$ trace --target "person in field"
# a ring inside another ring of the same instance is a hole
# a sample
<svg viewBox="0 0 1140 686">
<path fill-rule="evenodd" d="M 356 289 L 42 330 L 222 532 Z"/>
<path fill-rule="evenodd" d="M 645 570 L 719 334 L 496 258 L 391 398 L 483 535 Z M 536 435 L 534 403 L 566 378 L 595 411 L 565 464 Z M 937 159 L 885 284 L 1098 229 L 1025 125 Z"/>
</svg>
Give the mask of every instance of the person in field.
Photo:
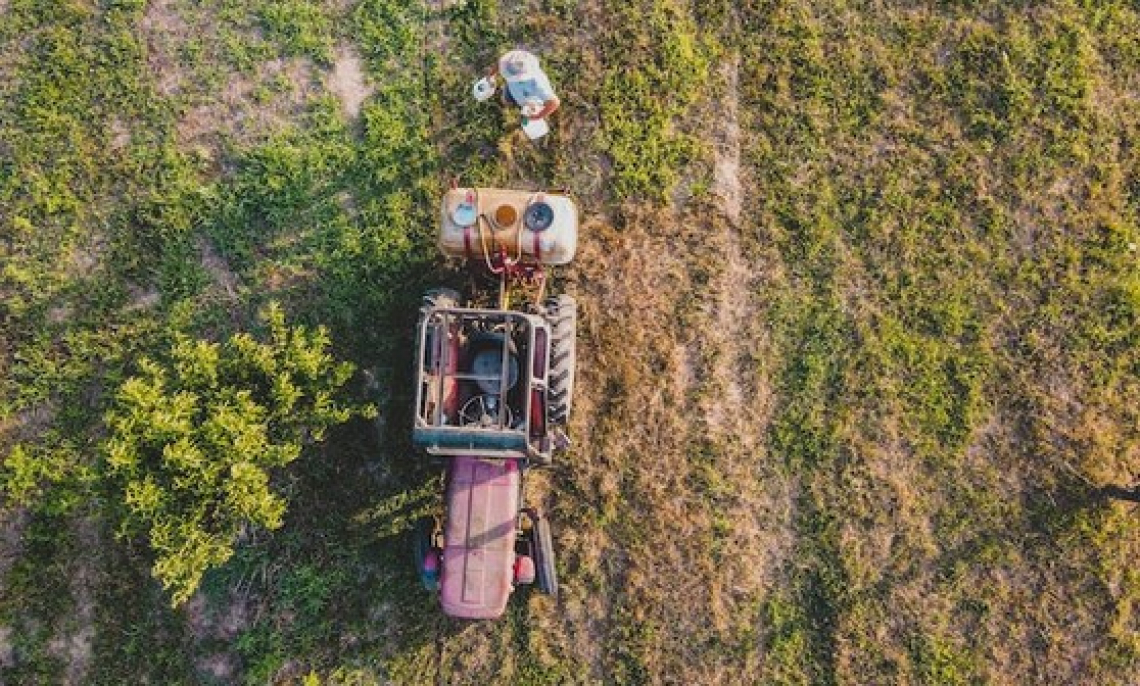
<svg viewBox="0 0 1140 686">
<path fill-rule="evenodd" d="M 561 103 L 555 92 L 548 77 L 541 68 L 537 57 L 528 51 L 517 49 L 506 52 L 487 72 L 488 77 L 493 78 L 497 75 L 502 77 L 506 84 L 502 92 L 503 103 L 520 107 L 527 119 L 544 119 L 557 110 Z"/>
</svg>

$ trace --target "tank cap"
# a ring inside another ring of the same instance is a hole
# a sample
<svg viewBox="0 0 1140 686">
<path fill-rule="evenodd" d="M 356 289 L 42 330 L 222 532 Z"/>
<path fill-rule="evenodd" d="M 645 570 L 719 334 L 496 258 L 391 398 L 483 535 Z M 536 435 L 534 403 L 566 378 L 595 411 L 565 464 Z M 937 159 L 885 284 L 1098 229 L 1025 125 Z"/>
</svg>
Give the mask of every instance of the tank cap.
<svg viewBox="0 0 1140 686">
<path fill-rule="evenodd" d="M 459 226 L 465 227 L 473 225 L 477 218 L 477 213 L 474 205 L 466 202 L 460 202 L 451 213 L 452 220 Z"/>
<path fill-rule="evenodd" d="M 534 232 L 540 232 L 546 230 L 552 225 L 554 218 L 554 212 L 552 207 L 547 202 L 539 201 L 530 204 L 526 209 L 524 213 L 524 223 L 527 229 Z"/>
</svg>

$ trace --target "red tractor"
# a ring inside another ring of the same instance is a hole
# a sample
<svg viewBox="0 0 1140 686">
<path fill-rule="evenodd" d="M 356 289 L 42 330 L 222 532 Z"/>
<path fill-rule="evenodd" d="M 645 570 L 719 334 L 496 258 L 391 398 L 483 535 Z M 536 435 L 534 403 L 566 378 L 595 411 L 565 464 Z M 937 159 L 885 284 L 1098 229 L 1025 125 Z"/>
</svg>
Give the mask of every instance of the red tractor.
<svg viewBox="0 0 1140 686">
<path fill-rule="evenodd" d="M 577 246 L 577 209 L 568 196 L 500 190 L 454 188 L 444 196 L 439 244 L 446 255 L 464 258 L 499 279 L 498 307 L 467 307 L 457 292 L 442 288 L 425 294 L 416 335 L 415 447 L 446 460 L 446 514 L 440 519 L 422 522 L 415 533 L 420 576 L 425 588 L 438 592 L 444 612 L 452 617 L 487 619 L 502 615 L 512 590 L 522 584 L 536 584 L 540 591 L 555 595 L 558 586 L 549 523 L 537 510 L 523 506 L 523 483 L 528 469 L 549 465 L 555 453 L 568 445 L 565 430 L 574 389 L 576 305 L 569 295 L 545 298 L 545 265 L 569 263 Z M 528 286 L 536 291 L 532 300 L 518 309 L 508 309 L 510 293 Z"/>
</svg>

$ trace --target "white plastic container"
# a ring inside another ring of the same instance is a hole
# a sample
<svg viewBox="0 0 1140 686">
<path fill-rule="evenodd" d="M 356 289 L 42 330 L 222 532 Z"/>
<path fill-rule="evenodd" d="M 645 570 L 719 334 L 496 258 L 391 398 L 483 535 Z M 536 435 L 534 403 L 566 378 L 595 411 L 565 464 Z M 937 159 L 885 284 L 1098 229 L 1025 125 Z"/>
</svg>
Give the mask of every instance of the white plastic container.
<svg viewBox="0 0 1140 686">
<path fill-rule="evenodd" d="M 530 140 L 536 140 L 546 135 L 549 131 L 549 126 L 545 119 L 532 119 L 524 117 L 522 127 L 522 129 Z"/>
<path fill-rule="evenodd" d="M 545 105 L 542 101 L 536 98 L 528 98 L 519 109 L 522 115 L 522 128 L 524 132 L 530 140 L 536 140 L 546 135 L 549 131 L 549 125 L 545 119 L 538 119 L 532 118 L 537 114 L 542 111 Z"/>
<path fill-rule="evenodd" d="M 473 95 L 477 102 L 483 102 L 491 98 L 497 90 L 494 81 L 488 77 L 484 77 L 473 83 Z"/>
</svg>

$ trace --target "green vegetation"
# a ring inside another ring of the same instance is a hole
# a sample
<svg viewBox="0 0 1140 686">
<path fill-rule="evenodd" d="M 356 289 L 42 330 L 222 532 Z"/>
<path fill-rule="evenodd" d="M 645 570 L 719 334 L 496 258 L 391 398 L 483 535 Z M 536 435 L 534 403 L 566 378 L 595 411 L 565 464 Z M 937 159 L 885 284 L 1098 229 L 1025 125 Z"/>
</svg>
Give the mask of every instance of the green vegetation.
<svg viewBox="0 0 1140 686">
<path fill-rule="evenodd" d="M 619 199 L 627 197 L 661 199 L 671 190 L 695 155 L 699 140 L 694 136 L 676 131 L 679 122 L 699 95 L 713 65 L 712 45 L 700 36 L 694 20 L 679 2 L 654 1 L 605 3 L 613 27 L 606 35 L 608 51 L 619 57 L 619 62 L 606 70 L 599 97 L 604 150 L 612 158 L 614 191 Z"/>
<path fill-rule="evenodd" d="M 348 2 L 11 0 L 0 4 L 0 682 L 11 683 L 1079 683 L 1131 684 L 1140 668 L 1140 521 L 1134 508 L 1099 497 L 1099 486 L 1133 484 L 1140 460 L 1140 166 L 1133 145 L 1139 139 L 1140 11 L 1127 1 L 881 3 L 822 0 Z M 554 274 L 553 290 L 575 292 L 582 312 L 572 455 L 527 486 L 554 521 L 564 590 L 558 601 L 523 594 L 500 623 L 451 623 L 418 590 L 405 536 L 410 521 L 439 507 L 440 478 L 408 445 L 410 331 L 423 288 L 464 282 L 437 259 L 432 237 L 438 192 L 456 174 L 465 183 L 569 188 L 585 218 L 577 263 Z M 469 83 L 504 48 L 536 48 L 564 103 L 545 142 L 527 143 L 511 109 L 471 102 Z M 368 90 L 355 116 L 343 93 L 356 55 Z M 375 403 L 379 420 L 345 413 Z M 275 303 L 267 331 L 256 315 Z"/>
<path fill-rule="evenodd" d="M 110 476 L 122 484 L 127 526 L 143 529 L 156 556 L 154 574 L 171 593 L 173 605 L 182 604 L 197 589 L 204 571 L 225 563 L 233 554 L 233 543 L 246 526 L 280 529 L 286 507 L 285 498 L 270 491 L 270 476 L 298 458 L 304 440 L 322 441 L 329 427 L 349 420 L 354 411 L 337 403 L 334 395 L 352 374 L 351 364 L 335 364 L 326 350 L 330 342 L 324 330 L 287 329 L 282 311 L 274 305 L 265 312 L 270 338 L 265 344 L 244 333 L 231 337 L 225 345 L 182 338 L 176 341 L 166 364 L 143 358 L 139 363 L 141 374 L 127 379 L 117 391 L 115 403 L 105 420 L 110 436 L 104 447 Z"/>
</svg>

